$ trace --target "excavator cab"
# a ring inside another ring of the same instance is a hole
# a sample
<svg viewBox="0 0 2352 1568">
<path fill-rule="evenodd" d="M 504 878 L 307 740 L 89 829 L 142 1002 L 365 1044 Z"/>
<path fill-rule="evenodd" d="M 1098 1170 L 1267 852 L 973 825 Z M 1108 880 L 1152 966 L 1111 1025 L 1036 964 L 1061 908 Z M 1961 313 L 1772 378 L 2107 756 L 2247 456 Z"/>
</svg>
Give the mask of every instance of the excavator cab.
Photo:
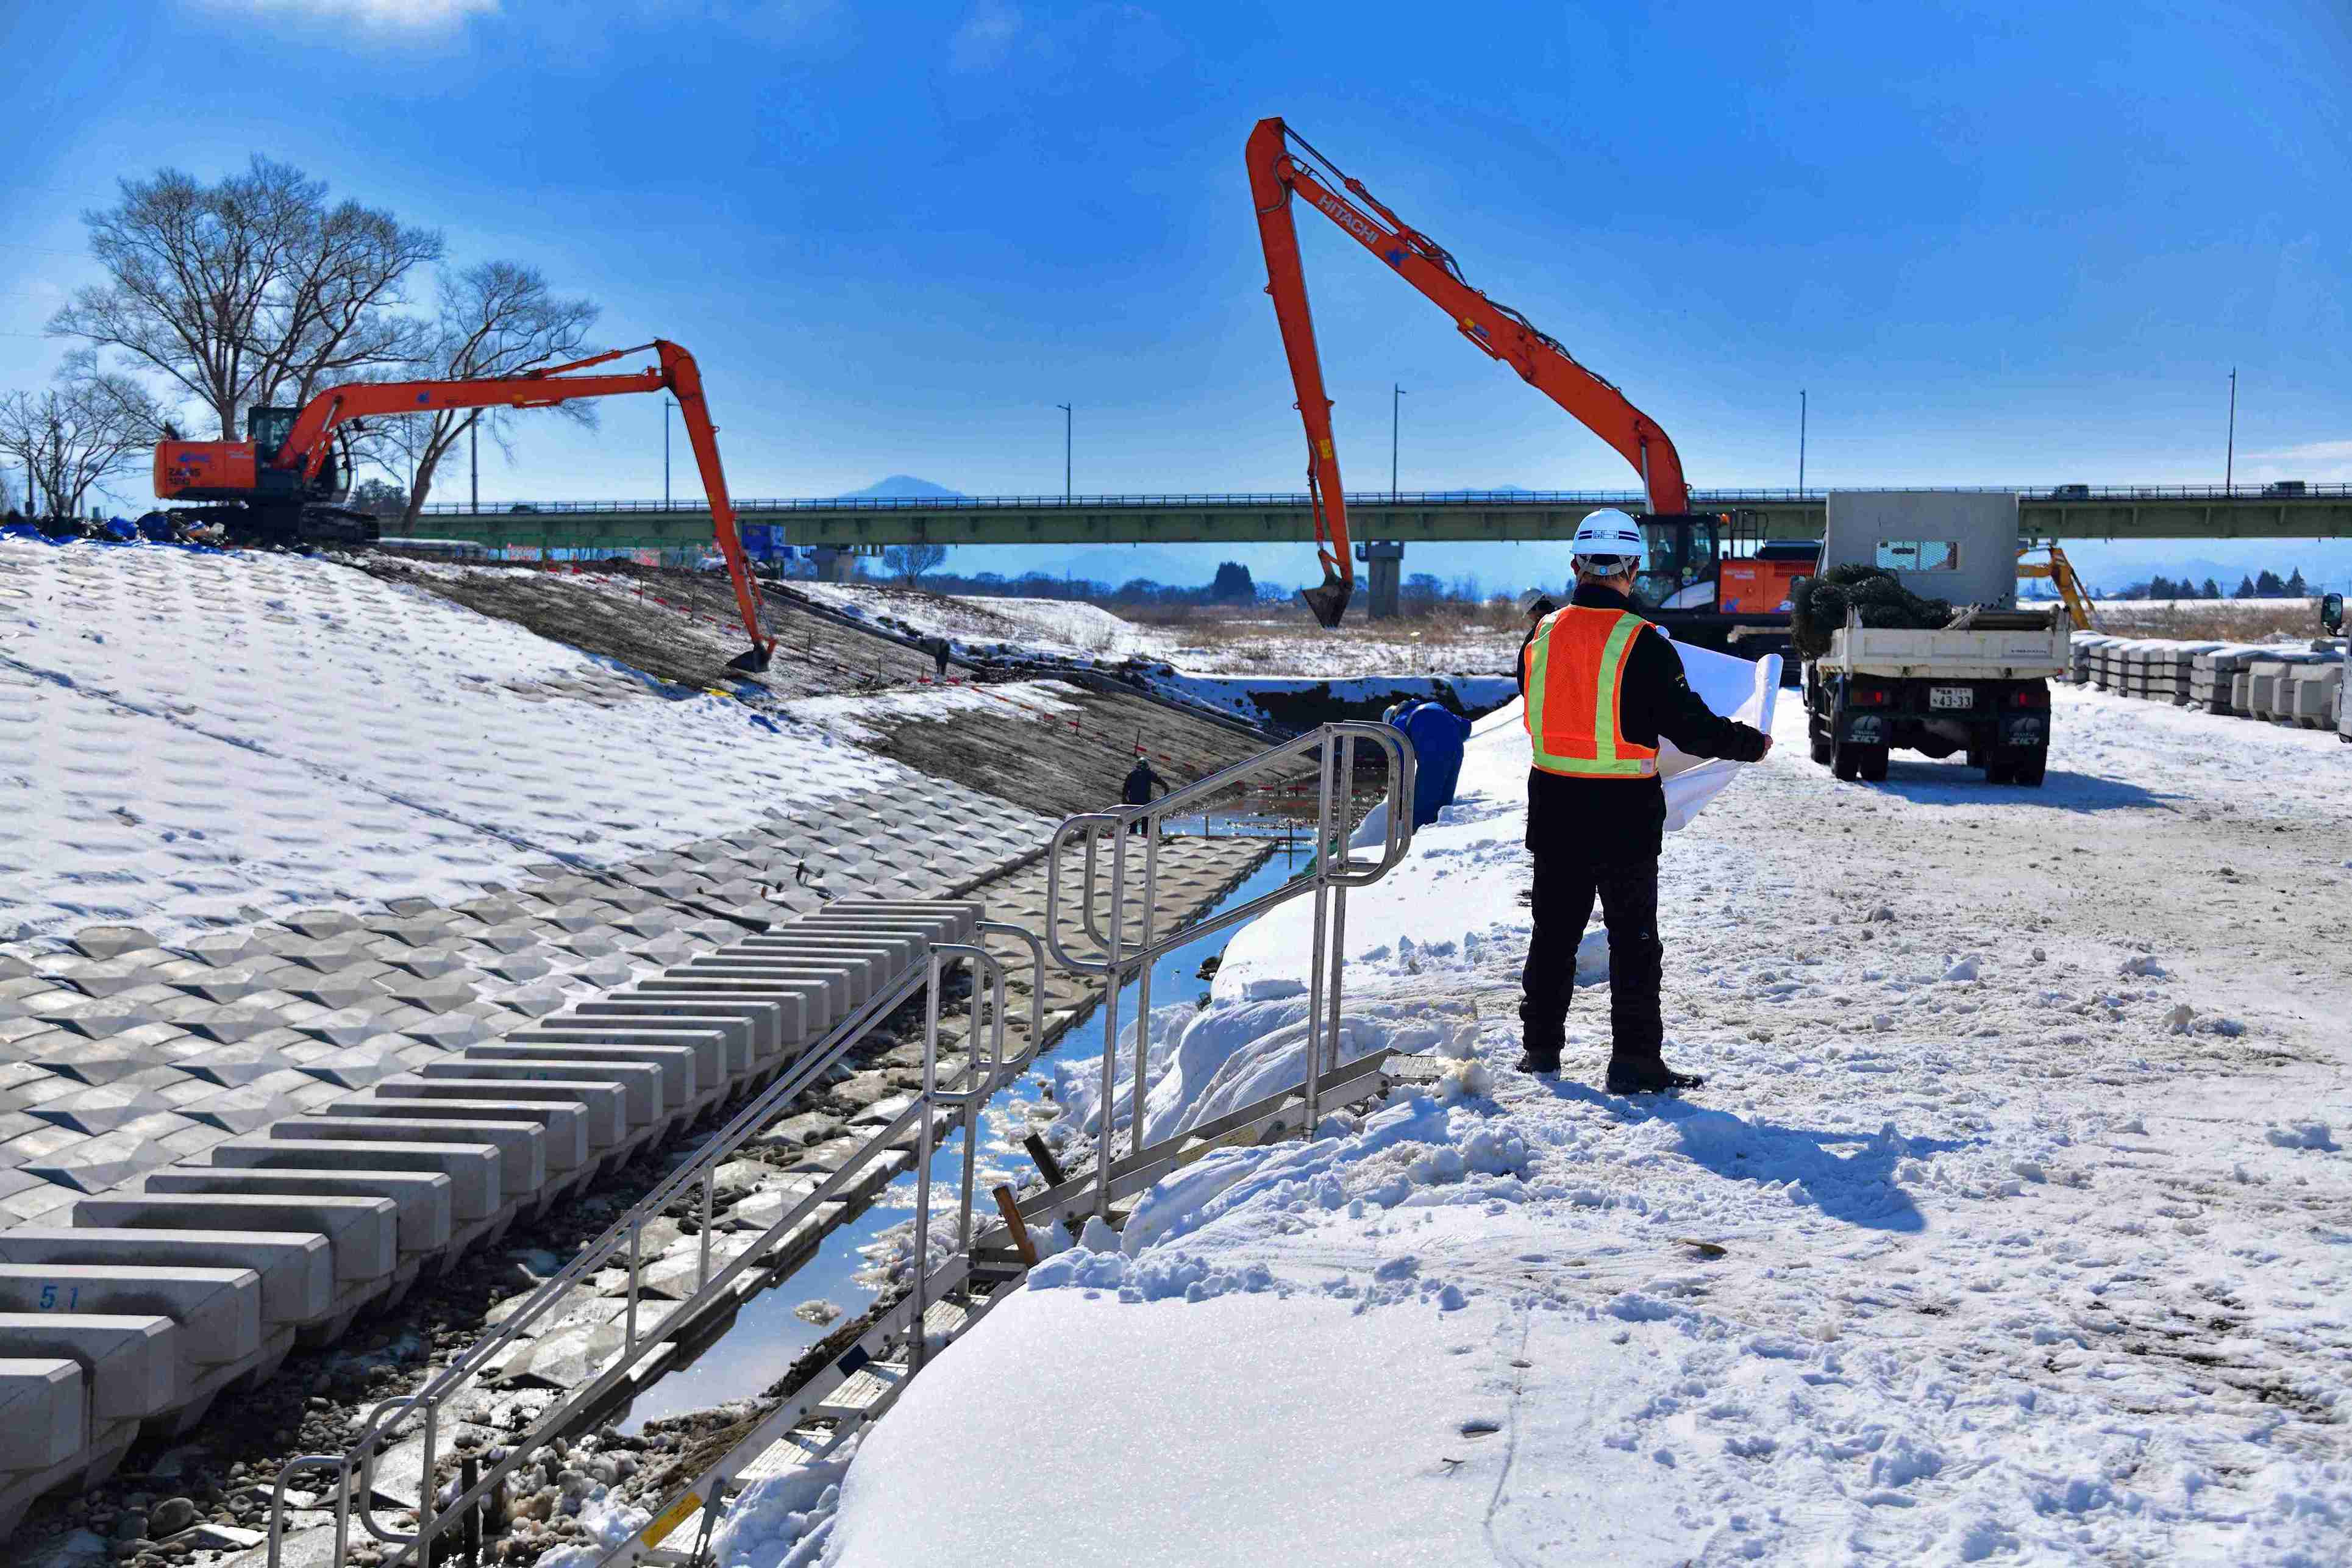
<svg viewBox="0 0 2352 1568">
<path fill-rule="evenodd" d="M 1717 602 L 1717 574 L 1725 520 L 1717 514 L 1644 514 L 1638 518 L 1645 543 L 1644 569 L 1635 575 L 1633 596 L 1637 607 L 1657 610 L 1711 609 Z"/>
<path fill-rule="evenodd" d="M 300 411 L 293 407 L 255 406 L 247 409 L 247 434 L 255 449 L 256 491 L 259 498 L 338 500 L 346 492 L 338 453 L 331 445 L 317 476 L 306 489 L 298 468 L 278 468 L 274 464 L 290 435 Z"/>
</svg>

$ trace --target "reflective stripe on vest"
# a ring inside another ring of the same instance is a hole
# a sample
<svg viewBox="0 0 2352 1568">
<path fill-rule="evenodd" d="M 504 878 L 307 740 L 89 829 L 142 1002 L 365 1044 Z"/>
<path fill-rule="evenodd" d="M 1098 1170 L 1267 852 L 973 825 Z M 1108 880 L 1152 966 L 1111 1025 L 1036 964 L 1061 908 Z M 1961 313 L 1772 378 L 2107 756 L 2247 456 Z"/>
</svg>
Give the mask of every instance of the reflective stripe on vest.
<svg viewBox="0 0 2352 1568">
<path fill-rule="evenodd" d="M 1570 776 L 1635 778 L 1655 776 L 1657 751 L 1627 741 L 1619 727 L 1619 700 L 1625 659 L 1633 641 L 1647 623 L 1633 613 L 1569 606 L 1545 618 L 1527 649 L 1525 718 L 1536 767 Z"/>
</svg>

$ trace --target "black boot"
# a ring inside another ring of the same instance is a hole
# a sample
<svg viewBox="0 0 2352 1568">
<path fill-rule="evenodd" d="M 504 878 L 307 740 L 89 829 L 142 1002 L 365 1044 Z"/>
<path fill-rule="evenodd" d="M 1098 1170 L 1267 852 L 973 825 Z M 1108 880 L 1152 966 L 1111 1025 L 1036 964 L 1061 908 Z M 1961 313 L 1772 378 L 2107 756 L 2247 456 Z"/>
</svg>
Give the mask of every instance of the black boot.
<svg viewBox="0 0 2352 1568">
<path fill-rule="evenodd" d="M 1608 1093 L 1624 1095 L 1675 1090 L 1699 1087 L 1706 1081 L 1703 1076 L 1678 1072 L 1667 1067 L 1659 1056 L 1628 1057 L 1612 1055 L 1608 1068 L 1605 1087 Z"/>
<path fill-rule="evenodd" d="M 1523 1054 L 1517 1065 L 1517 1071 L 1541 1075 L 1554 1075 L 1559 1070 L 1561 1052 L 1565 1043 L 1565 1020 L 1531 1017 L 1524 1005 L 1521 1009 Z"/>
</svg>

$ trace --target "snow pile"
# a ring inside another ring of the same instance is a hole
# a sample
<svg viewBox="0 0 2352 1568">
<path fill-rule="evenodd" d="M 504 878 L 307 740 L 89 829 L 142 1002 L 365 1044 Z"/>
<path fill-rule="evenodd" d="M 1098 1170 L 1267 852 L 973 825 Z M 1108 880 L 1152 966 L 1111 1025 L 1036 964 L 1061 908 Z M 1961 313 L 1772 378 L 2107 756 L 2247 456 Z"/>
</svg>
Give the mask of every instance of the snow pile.
<svg viewBox="0 0 2352 1568">
<path fill-rule="evenodd" d="M 713 833 L 809 799 L 895 785 L 907 771 L 788 720 L 780 723 L 718 695 L 665 702 L 629 674 L 513 626 L 321 559 L 200 553 L 165 547 L 62 547 L 0 541 L 0 939 L 43 934 L 97 921 L 132 921 L 168 940 L 208 921 L 261 918 L 300 905 L 413 895 L 449 902 L 540 860 L 598 865 Z"/>
<path fill-rule="evenodd" d="M 953 596 L 880 585 L 803 582 L 794 589 L 844 614 L 903 636 L 948 638 L 961 657 L 993 657 L 1026 653 L 1082 659 L 1165 657 L 1171 649 L 1168 639 L 1098 606 L 1085 602 L 1017 597 Z"/>
<path fill-rule="evenodd" d="M 2239 774 L 2208 757 L 2213 730 L 2143 703 L 2060 694 L 2050 784 L 2033 795 L 1990 790 L 1956 767 L 1899 763 L 1884 787 L 1841 784 L 1803 759 L 1801 714 L 1783 715 L 1777 754 L 1665 846 L 1668 1058 L 1711 1078 L 1683 1099 L 1613 1098 L 1592 1087 L 1607 1047 L 1603 999 L 1579 996 L 1561 1079 L 1512 1072 L 1525 862 L 1517 794 L 1490 778 L 1386 882 L 1350 897 L 1347 1013 L 1362 1037 L 1419 1029 L 1451 1064 L 1442 1090 L 1326 1119 L 1313 1140 L 1207 1152 L 1141 1195 L 1121 1232 L 1096 1224 L 914 1383 L 843 1480 L 826 1563 L 1287 1563 L 2101 1561 L 2338 1563 L 2352 1523 L 2352 1226 L 2346 1042 L 2319 939 L 2352 913 L 2339 848 L 2352 825 L 2338 771 L 2300 765 L 2302 736 L 2263 733 Z M 1235 939 L 1209 1010 L 1161 1035 L 1146 1086 L 1150 1125 L 1175 1128 L 1281 1076 L 1308 950 L 1276 913 Z M 1001 1507 L 1003 1432 L 1055 1431 L 1015 1509 Z"/>
</svg>

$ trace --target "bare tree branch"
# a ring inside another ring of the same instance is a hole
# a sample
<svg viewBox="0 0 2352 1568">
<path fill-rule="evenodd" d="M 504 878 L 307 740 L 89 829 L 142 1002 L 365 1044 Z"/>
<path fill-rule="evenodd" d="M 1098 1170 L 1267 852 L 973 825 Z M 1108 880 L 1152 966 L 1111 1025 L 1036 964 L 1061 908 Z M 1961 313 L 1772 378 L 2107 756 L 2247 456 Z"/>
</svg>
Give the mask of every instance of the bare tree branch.
<svg viewBox="0 0 2352 1568">
<path fill-rule="evenodd" d="M 33 507 L 53 516 L 79 516 L 89 490 L 111 475 L 131 466 L 162 435 L 163 412 L 148 390 L 129 376 L 98 372 L 89 350 L 69 354 L 53 386 L 37 395 L 20 391 L 0 396 L 0 455 L 28 472 L 38 494 Z"/>
</svg>

